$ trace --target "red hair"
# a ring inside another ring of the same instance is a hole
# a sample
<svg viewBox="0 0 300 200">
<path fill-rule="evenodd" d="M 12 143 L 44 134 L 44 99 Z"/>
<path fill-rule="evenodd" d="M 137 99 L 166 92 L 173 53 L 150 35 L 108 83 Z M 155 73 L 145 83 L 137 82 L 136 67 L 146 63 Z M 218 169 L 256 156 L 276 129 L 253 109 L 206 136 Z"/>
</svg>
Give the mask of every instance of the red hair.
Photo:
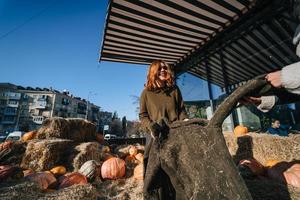
<svg viewBox="0 0 300 200">
<path fill-rule="evenodd" d="M 159 79 L 158 75 L 160 68 L 160 67 L 165 66 L 167 67 L 167 73 L 166 86 L 169 87 L 173 87 L 175 84 L 173 72 L 171 69 L 171 68 L 165 61 L 159 60 L 155 60 L 157 61 L 154 61 L 150 64 L 147 76 L 147 82 L 145 86 L 147 89 L 152 90 L 159 88 L 161 87 L 157 84 L 157 82 Z"/>
</svg>

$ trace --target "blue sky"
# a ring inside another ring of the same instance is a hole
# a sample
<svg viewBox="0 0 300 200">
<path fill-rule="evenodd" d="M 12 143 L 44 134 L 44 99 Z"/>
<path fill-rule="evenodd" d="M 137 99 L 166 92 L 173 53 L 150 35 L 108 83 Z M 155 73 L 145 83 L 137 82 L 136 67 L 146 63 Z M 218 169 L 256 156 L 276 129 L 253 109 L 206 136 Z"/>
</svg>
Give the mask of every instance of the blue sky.
<svg viewBox="0 0 300 200">
<path fill-rule="evenodd" d="M 117 111 L 120 117 L 127 116 L 127 119 L 136 119 L 134 100 L 131 95 L 139 96 L 143 88 L 148 67 L 144 65 L 138 65 L 108 62 L 98 62 L 100 46 L 103 32 L 108 0 L 25 0 L 0 0 L 0 82 L 9 82 L 18 85 L 36 87 L 52 87 L 61 91 L 65 89 L 69 91 L 74 95 L 83 98 L 87 98 L 89 93 L 95 94 L 90 96 L 90 101 L 99 106 L 106 111 Z M 182 91 L 184 100 L 207 99 L 207 91 L 205 82 L 190 75 L 180 76 L 178 84 Z"/>
</svg>

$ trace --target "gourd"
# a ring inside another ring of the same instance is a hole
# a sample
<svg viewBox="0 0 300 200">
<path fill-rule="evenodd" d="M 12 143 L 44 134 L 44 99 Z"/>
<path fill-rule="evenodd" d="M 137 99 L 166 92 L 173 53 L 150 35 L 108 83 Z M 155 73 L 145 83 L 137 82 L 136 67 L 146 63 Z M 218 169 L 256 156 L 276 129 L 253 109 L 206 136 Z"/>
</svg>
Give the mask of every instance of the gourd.
<svg viewBox="0 0 300 200">
<path fill-rule="evenodd" d="M 73 173 L 68 173 L 60 177 L 59 180 L 60 186 L 59 184 L 59 189 L 65 188 L 76 184 L 80 185 L 84 185 L 88 183 L 87 178 L 85 176 L 78 172 L 71 172 Z"/>
<path fill-rule="evenodd" d="M 32 131 L 25 133 L 22 137 L 22 139 L 24 142 L 34 139 L 37 133 L 37 131 Z"/>
<path fill-rule="evenodd" d="M 102 164 L 101 171 L 101 175 L 103 179 L 116 179 L 124 177 L 126 171 L 125 162 L 124 160 L 114 157 L 107 160 Z"/>
<path fill-rule="evenodd" d="M 248 133 L 248 128 L 244 126 L 240 125 L 239 125 L 235 127 L 234 130 L 234 135 L 237 137 L 245 135 Z"/>
<path fill-rule="evenodd" d="M 98 170 L 99 164 L 94 160 L 91 160 L 87 161 L 80 167 L 79 172 L 80 173 L 85 176 L 86 176 L 86 177 L 89 182 L 93 182 L 98 175 L 100 174 L 98 174 Z"/>
<path fill-rule="evenodd" d="M 36 172 L 38 173 L 33 173 L 27 176 L 26 175 L 26 179 L 36 182 L 39 185 L 40 189 L 44 190 L 49 189 L 54 189 L 57 185 L 57 180 L 52 173 L 42 172 Z"/>
<path fill-rule="evenodd" d="M 284 172 L 284 176 L 287 183 L 295 187 L 296 187 L 300 188 L 300 164 L 293 164 L 291 167 Z"/>
<path fill-rule="evenodd" d="M 53 168 L 49 171 L 56 176 L 59 176 L 65 174 L 67 170 L 66 169 L 64 166 L 57 166 Z"/>
</svg>

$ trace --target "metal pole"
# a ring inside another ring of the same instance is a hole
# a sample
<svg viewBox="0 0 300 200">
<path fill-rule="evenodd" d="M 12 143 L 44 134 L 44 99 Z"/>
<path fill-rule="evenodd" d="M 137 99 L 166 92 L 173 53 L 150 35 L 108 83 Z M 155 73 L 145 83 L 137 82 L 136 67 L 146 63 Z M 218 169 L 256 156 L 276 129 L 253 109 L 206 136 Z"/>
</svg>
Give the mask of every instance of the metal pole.
<svg viewBox="0 0 300 200">
<path fill-rule="evenodd" d="M 54 117 L 53 116 L 54 109 L 55 107 L 56 93 L 55 94 L 52 90 L 52 105 L 50 118 Z"/>
<path fill-rule="evenodd" d="M 212 110 L 212 114 L 214 111 L 213 96 L 212 91 L 210 79 L 211 79 L 210 74 L 210 69 L 208 65 L 207 59 L 206 57 L 204 61 L 205 63 L 205 68 L 207 79 L 208 92 L 209 96 L 210 104 Z"/>
<path fill-rule="evenodd" d="M 19 101 L 18 104 L 17 117 L 16 121 L 15 130 L 19 130 L 19 121 L 21 112 L 22 102 L 22 93 L 20 93 L 21 96 Z"/>
<path fill-rule="evenodd" d="M 223 76 L 224 84 L 225 93 L 228 94 L 230 93 L 229 88 L 227 73 L 226 68 L 224 61 L 224 58 L 223 53 L 221 48 L 219 51 L 220 60 L 222 71 Z M 235 126 L 234 121 L 234 112 L 232 112 L 229 116 L 230 120 L 231 130 L 233 131 Z"/>
<path fill-rule="evenodd" d="M 89 103 L 89 94 L 88 96 L 87 103 L 86 114 L 85 119 L 87 120 L 88 119 L 88 115 Z"/>
</svg>

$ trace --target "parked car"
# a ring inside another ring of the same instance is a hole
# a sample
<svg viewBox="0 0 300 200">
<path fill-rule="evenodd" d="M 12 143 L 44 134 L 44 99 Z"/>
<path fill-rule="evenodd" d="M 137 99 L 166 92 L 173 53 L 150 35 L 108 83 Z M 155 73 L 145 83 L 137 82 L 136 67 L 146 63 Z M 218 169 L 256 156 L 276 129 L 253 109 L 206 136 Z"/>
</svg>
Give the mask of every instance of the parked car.
<svg viewBox="0 0 300 200">
<path fill-rule="evenodd" d="M 114 139 L 118 138 L 117 137 L 116 135 L 110 134 L 106 134 L 104 137 L 105 140 Z"/>
<path fill-rule="evenodd" d="M 21 139 L 25 132 L 19 131 L 14 131 L 10 133 L 9 133 L 7 137 L 6 136 L 6 140 L 11 140 L 16 141 Z"/>
<path fill-rule="evenodd" d="M 139 138 L 139 135 L 135 134 L 133 134 L 129 136 L 131 137 L 129 138 Z"/>
</svg>

